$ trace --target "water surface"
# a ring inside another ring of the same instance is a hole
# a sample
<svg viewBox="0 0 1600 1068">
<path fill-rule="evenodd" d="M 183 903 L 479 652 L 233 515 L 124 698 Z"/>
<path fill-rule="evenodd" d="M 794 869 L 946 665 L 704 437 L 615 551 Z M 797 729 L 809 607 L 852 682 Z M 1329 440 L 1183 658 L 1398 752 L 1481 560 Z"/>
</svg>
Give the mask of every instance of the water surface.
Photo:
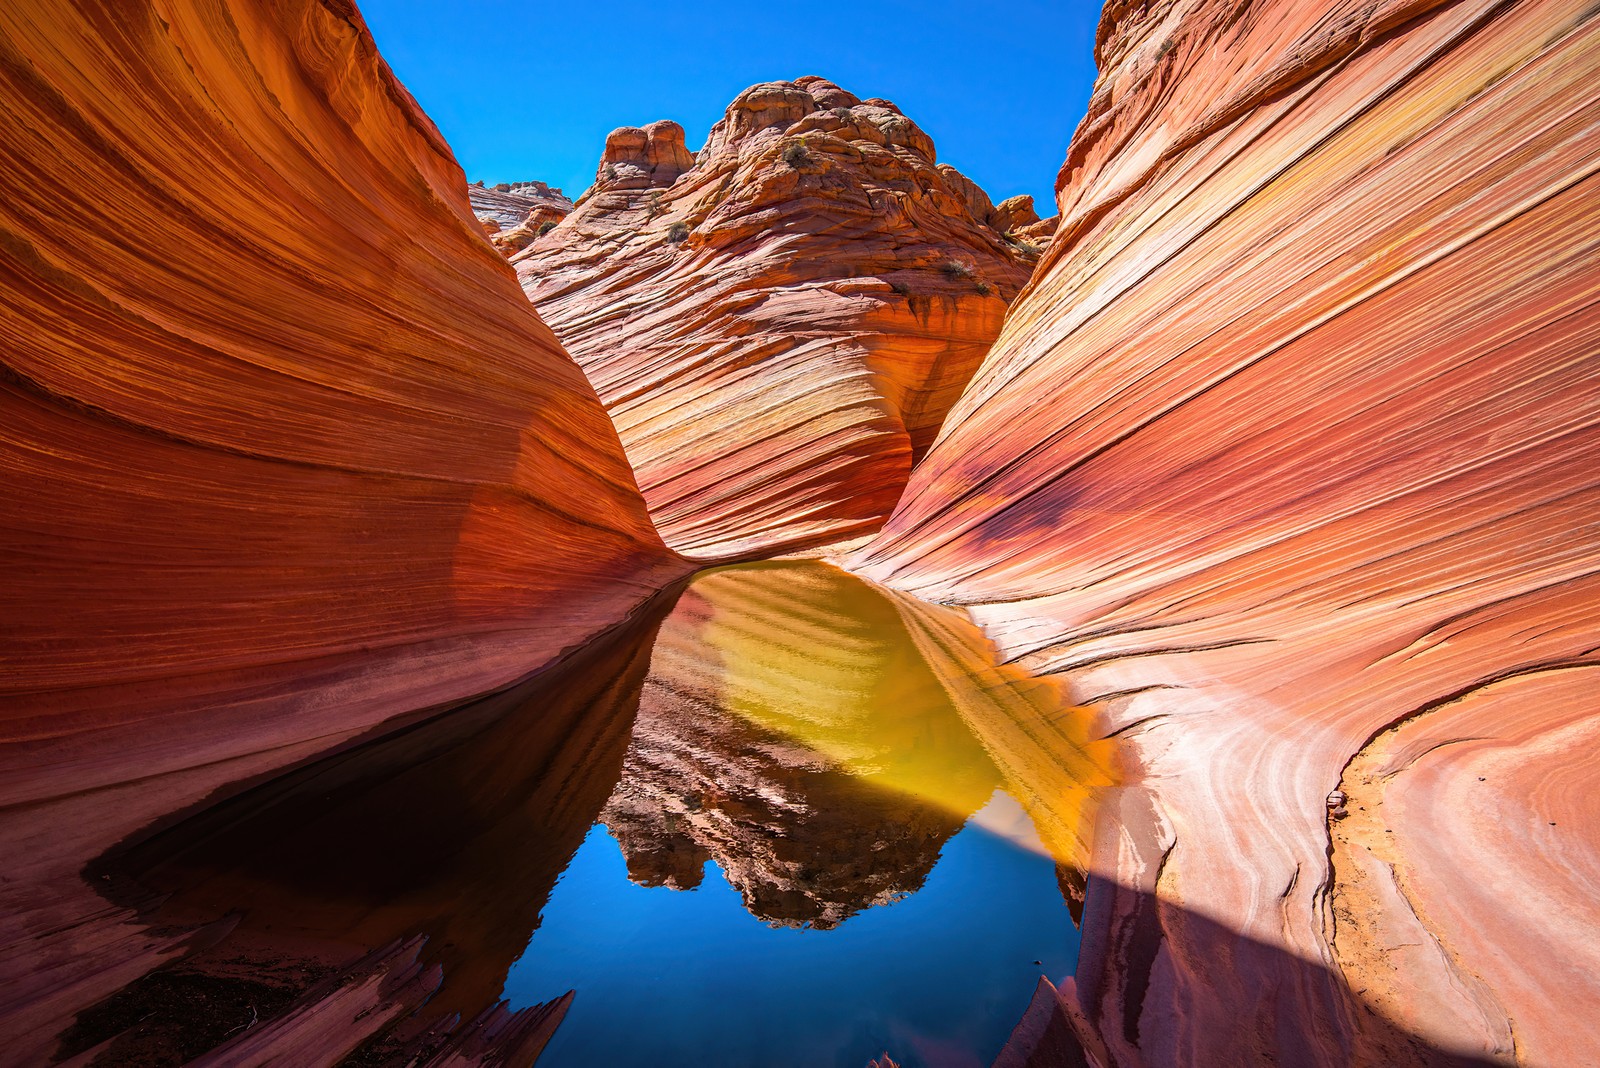
<svg viewBox="0 0 1600 1068">
<path fill-rule="evenodd" d="M 886 592 L 822 563 L 768 563 L 704 572 L 670 606 L 531 683 L 283 776 L 190 819 L 119 857 L 115 872 L 165 896 L 157 921 L 182 925 L 238 914 L 241 926 L 221 950 L 231 974 L 316 975 L 353 953 L 421 933 L 445 978 L 429 1009 L 472 1017 L 502 997 L 518 1008 L 576 991 L 570 1010 L 539 1064 L 857 1066 L 886 1051 L 908 1068 L 990 1064 L 1028 1004 L 1041 974 L 1058 981 L 1074 967 L 1090 800 L 1110 779 L 1104 744 L 1089 742 L 1085 712 L 1065 706 L 1053 683 L 993 662 L 992 649 L 960 615 Z"/>
</svg>

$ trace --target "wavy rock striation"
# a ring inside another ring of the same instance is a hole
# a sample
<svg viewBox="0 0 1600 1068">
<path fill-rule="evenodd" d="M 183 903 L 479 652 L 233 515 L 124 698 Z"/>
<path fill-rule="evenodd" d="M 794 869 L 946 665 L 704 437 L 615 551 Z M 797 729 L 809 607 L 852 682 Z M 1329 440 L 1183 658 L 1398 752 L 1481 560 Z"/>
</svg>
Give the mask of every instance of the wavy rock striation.
<svg viewBox="0 0 1600 1068">
<path fill-rule="evenodd" d="M 616 423 L 656 522 L 670 546 L 700 558 L 735 558 L 786 552 L 863 535 L 878 528 L 943 419 L 1000 328 L 1007 303 L 1026 282 L 1038 249 L 989 225 L 994 208 L 978 186 L 935 158 L 932 140 L 887 100 L 862 100 L 817 77 L 754 86 L 738 96 L 696 156 L 686 149 L 682 127 L 670 121 L 610 134 L 595 183 L 566 220 L 514 260 L 526 292 L 592 380 Z"/>
<path fill-rule="evenodd" d="M 1078 699 L 1095 703 L 1144 771 L 1145 783 L 1122 790 L 1096 843 L 1084 958 L 1061 1010 L 1102 1064 L 1600 1061 L 1600 1033 L 1575 1025 L 1600 998 L 1600 913 L 1591 890 L 1600 869 L 1600 832 L 1593 808 L 1596 663 L 1600 663 L 1600 247 L 1600 23 L 1588 2 L 1395 0 L 1325 4 L 1180 2 L 1109 5 L 1099 39 L 1101 80 L 1058 183 L 1061 221 L 1049 253 L 877 541 L 852 558 L 860 572 L 931 600 L 960 603 L 1025 667 L 1061 675 Z"/>
<path fill-rule="evenodd" d="M 502 183 L 490 188 L 478 182 L 469 187 L 469 199 L 473 212 L 497 249 L 509 256 L 521 251 L 573 211 L 573 203 L 559 190 L 537 181 L 516 183 Z"/>
<path fill-rule="evenodd" d="M 0 14 L 0 90 L 8 125 L 0 157 L 0 459 L 0 553 L 9 564 L 0 592 L 0 806 L 61 802 L 0 820 L 10 871 L 0 894 L 0 998 L 7 1031 L 47 1044 L 62 1014 L 137 975 L 175 947 L 134 925 L 72 878 L 85 859 L 125 834 L 220 787 L 337 747 L 401 714 L 453 703 L 525 677 L 624 617 L 685 568 L 655 534 L 614 431 L 585 379 L 532 310 L 469 210 L 463 177 L 439 135 L 382 63 L 359 16 L 344 2 L 13 5 Z"/>
</svg>

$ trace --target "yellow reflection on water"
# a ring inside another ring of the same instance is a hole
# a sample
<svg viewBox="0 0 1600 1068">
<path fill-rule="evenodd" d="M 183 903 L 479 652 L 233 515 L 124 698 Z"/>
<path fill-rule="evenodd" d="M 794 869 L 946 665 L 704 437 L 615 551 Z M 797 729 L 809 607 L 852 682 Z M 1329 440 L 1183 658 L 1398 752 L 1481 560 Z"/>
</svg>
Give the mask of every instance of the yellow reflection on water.
<svg viewBox="0 0 1600 1068">
<path fill-rule="evenodd" d="M 998 785 L 1018 800 L 1038 835 L 1021 826 L 992 828 L 1081 871 L 1085 862 L 1094 796 L 1115 780 L 1112 743 L 1091 738 L 1089 712 L 1064 705 L 1059 684 L 998 663 L 992 646 L 962 612 L 899 595 L 819 561 L 743 564 L 699 576 L 663 629 L 651 675 L 697 675 L 693 688 L 764 732 L 781 735 L 828 764 L 878 788 L 917 798 L 964 820 L 983 808 Z"/>
</svg>

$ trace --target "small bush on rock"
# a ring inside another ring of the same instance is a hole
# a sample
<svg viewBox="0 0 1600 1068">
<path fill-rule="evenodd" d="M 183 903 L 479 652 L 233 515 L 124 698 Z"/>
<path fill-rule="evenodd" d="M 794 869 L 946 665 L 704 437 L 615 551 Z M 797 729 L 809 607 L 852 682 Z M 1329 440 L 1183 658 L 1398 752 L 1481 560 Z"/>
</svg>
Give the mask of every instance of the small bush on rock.
<svg viewBox="0 0 1600 1068">
<path fill-rule="evenodd" d="M 798 168 L 810 160 L 810 152 L 803 137 L 787 146 L 782 153 L 783 161 L 793 168 Z"/>
<path fill-rule="evenodd" d="M 684 242 L 689 235 L 689 227 L 681 221 L 672 223 L 669 227 L 667 234 L 669 242 L 673 244 L 680 244 Z"/>
<path fill-rule="evenodd" d="M 948 278 L 955 280 L 973 277 L 974 270 L 971 264 L 951 258 L 944 261 L 939 265 L 939 270 Z"/>
</svg>

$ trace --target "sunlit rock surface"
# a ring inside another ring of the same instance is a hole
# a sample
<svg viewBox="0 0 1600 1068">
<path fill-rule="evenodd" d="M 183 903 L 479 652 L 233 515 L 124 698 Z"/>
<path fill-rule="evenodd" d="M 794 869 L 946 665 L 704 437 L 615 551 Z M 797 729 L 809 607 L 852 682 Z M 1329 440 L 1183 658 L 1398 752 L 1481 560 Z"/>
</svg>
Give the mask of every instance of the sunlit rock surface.
<svg viewBox="0 0 1600 1068">
<path fill-rule="evenodd" d="M 952 167 L 935 163 L 933 141 L 887 100 L 861 100 L 818 77 L 753 86 L 735 100 L 696 157 L 686 149 L 683 128 L 670 121 L 611 133 L 594 185 L 567 219 L 514 260 L 525 290 L 594 384 L 617 426 L 655 520 L 669 545 L 694 557 L 725 558 L 772 554 L 856 537 L 875 530 L 893 506 L 911 470 L 1000 328 L 1007 303 L 1027 280 L 1038 248 L 989 225 L 990 199 Z"/>
<path fill-rule="evenodd" d="M 1022 666 L 1056 673 L 1129 746 L 1146 779 L 1101 811 L 1117 830 L 1096 837 L 1083 960 L 1062 1002 L 1102 1064 L 1417 1063 L 1466 1056 L 1541 1065 L 1600 1062 L 1600 1032 L 1585 1024 L 1600 996 L 1595 734 L 1600 630 L 1600 378 L 1597 373 L 1600 220 L 1600 22 L 1587 2 L 1192 3 L 1110 5 L 1099 36 L 1100 83 L 1059 182 L 1061 221 L 1051 249 L 881 536 L 852 566 L 928 600 L 961 603 Z"/>
<path fill-rule="evenodd" d="M 0 158 L 0 470 L 0 552 L 9 565 L 0 595 L 0 806 L 59 804 L 0 813 L 6 876 L 0 892 L 0 1029 L 46 1048 L 63 1017 L 175 951 L 176 936 L 146 932 L 74 878 L 86 858 L 156 817 L 191 804 L 218 788 L 343 745 L 398 715 L 452 703 L 525 677 L 620 620 L 684 568 L 655 535 L 614 431 L 584 378 L 531 309 L 469 210 L 463 177 L 437 132 L 381 62 L 359 17 L 343 3 L 23 4 L 0 11 L 0 94 L 7 118 Z"/>
<path fill-rule="evenodd" d="M 573 205 L 561 191 L 538 181 L 513 183 L 500 183 L 490 188 L 478 181 L 469 186 L 469 200 L 473 212 L 497 249 L 507 256 L 520 252 L 572 211 Z"/>
</svg>

